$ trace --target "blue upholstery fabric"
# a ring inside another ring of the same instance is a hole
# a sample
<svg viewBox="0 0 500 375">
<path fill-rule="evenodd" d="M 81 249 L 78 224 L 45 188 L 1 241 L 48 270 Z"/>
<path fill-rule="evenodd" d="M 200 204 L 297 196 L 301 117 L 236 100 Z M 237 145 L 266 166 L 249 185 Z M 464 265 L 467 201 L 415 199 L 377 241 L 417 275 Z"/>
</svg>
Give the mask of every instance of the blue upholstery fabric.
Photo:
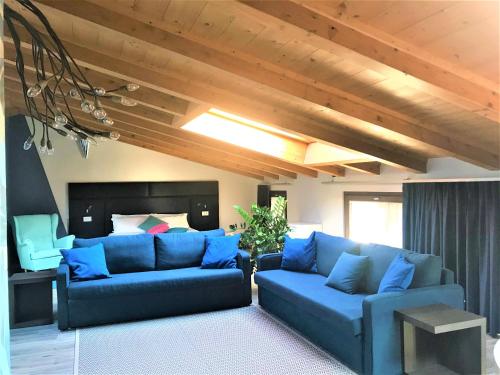
<svg viewBox="0 0 500 375">
<path fill-rule="evenodd" d="M 360 255 L 368 256 L 368 265 L 366 271 L 363 289 L 367 294 L 376 294 L 378 290 L 381 281 L 390 264 L 397 255 L 404 252 L 404 250 L 379 244 L 361 244 L 360 249 Z"/>
<path fill-rule="evenodd" d="M 320 274 L 300 273 L 283 270 L 259 271 L 254 276 L 256 284 L 279 295 L 290 302 L 298 305 L 312 315 L 328 320 L 337 325 L 338 329 L 348 332 L 352 335 L 359 335 L 362 331 L 362 302 L 366 295 L 362 294 L 351 295 L 329 287 L 325 285 L 326 278 Z"/>
<path fill-rule="evenodd" d="M 363 303 L 364 361 L 364 373 L 368 374 L 393 375 L 402 373 L 401 360 L 400 323 L 394 316 L 394 310 L 410 308 L 439 303 L 446 304 L 458 309 L 464 309 L 464 296 L 463 289 L 460 285 L 454 284 L 415 289 L 409 289 L 403 292 L 392 292 L 367 296 Z"/>
<path fill-rule="evenodd" d="M 343 252 L 359 255 L 359 244 L 346 238 L 333 236 L 320 232 L 316 232 L 315 238 L 316 246 L 316 257 L 318 273 L 326 277 L 328 277 L 338 259 Z"/>
<path fill-rule="evenodd" d="M 338 259 L 326 281 L 326 285 L 328 286 L 350 294 L 353 294 L 357 292 L 361 283 L 362 283 L 367 265 L 368 257 L 355 255 L 347 253 L 342 253 Z"/>
<path fill-rule="evenodd" d="M 108 278 L 110 275 L 107 268 L 103 245 L 101 243 L 87 248 L 78 248 L 65 250 L 61 250 L 61 253 L 65 261 L 71 269 L 71 278 L 75 280 L 80 280 L 80 281 L 97 279 Z"/>
<path fill-rule="evenodd" d="M 178 268 L 200 266 L 202 261 L 205 250 L 205 239 L 208 237 L 216 237 L 225 236 L 224 229 L 216 229 L 216 230 L 193 232 L 179 232 L 159 234 L 155 236 L 156 258 L 156 269 L 174 269 Z"/>
<path fill-rule="evenodd" d="M 281 267 L 282 257 L 282 253 L 271 253 L 267 254 L 262 254 L 258 256 L 257 257 L 257 270 L 259 271 L 263 271 L 276 269 L 280 269 Z"/>
<path fill-rule="evenodd" d="M 225 236 L 225 232 L 224 229 L 220 228 L 217 229 L 204 231 L 197 232 L 200 233 L 201 233 L 205 235 L 205 237 L 218 237 Z"/>
<path fill-rule="evenodd" d="M 113 275 L 112 278 L 71 283 L 68 289 L 68 294 L 70 299 L 94 299 L 107 298 L 115 296 L 134 295 L 156 292 L 167 292 L 171 290 L 182 290 L 192 288 L 219 286 L 241 285 L 243 281 L 243 272 L 239 269 L 205 270 L 195 267 L 165 271 L 152 271 Z"/>
<path fill-rule="evenodd" d="M 447 284 L 451 284 L 455 283 L 455 281 L 454 272 L 448 269 L 444 268 L 441 271 L 441 277 L 440 284 L 443 285 Z"/>
<path fill-rule="evenodd" d="M 442 286 L 411 289 L 401 292 L 390 292 L 372 295 L 362 294 L 350 295 L 323 285 L 326 279 L 323 275 L 291 272 L 279 269 L 281 253 L 261 255 L 257 258 L 258 270 L 254 278 L 258 285 L 259 303 L 264 309 L 277 316 L 303 334 L 313 342 L 330 352 L 358 373 L 370 375 L 393 375 L 402 373 L 400 347 L 400 323 L 393 312 L 398 309 L 417 307 L 435 303 L 443 303 L 463 310 L 463 288 L 453 283 L 453 272 L 443 269 L 441 273 Z M 380 281 L 393 259 L 399 254 L 409 254 L 406 250 L 377 245 L 364 245 L 360 253 L 371 258 L 372 274 L 368 281 L 378 289 Z"/>
<path fill-rule="evenodd" d="M 405 256 L 405 257 L 410 263 L 415 264 L 415 272 L 412 283 L 410 284 L 410 288 L 419 288 L 440 285 L 441 277 L 442 262 L 441 257 L 428 254 L 421 254 L 408 251 Z"/>
<path fill-rule="evenodd" d="M 291 238 L 289 236 L 285 236 L 285 240 L 282 258 L 281 268 L 286 270 L 300 272 L 317 272 L 316 261 L 316 246 L 314 239 L 315 231 L 307 239 Z"/>
<path fill-rule="evenodd" d="M 385 274 L 384 275 L 379 286 L 378 293 L 390 292 L 403 291 L 407 289 L 410 285 L 413 279 L 415 271 L 415 265 L 407 261 L 403 255 L 400 254 L 394 258 Z"/>
<path fill-rule="evenodd" d="M 239 249 L 238 247 L 240 239 L 240 234 L 224 237 L 207 237 L 205 242 L 206 246 L 205 253 L 202 260 L 201 268 L 206 269 L 227 269 L 236 268 L 236 259 Z"/>
<path fill-rule="evenodd" d="M 70 271 L 69 266 L 65 263 L 63 258 L 57 270 L 56 278 L 57 292 L 57 303 L 58 327 L 60 330 L 67 329 L 69 323 L 68 300 L 69 300 L 68 293 L 68 289 L 70 282 Z"/>
<path fill-rule="evenodd" d="M 328 351 L 359 374 L 363 373 L 362 369 L 363 361 L 363 335 L 354 336 L 349 330 L 340 329 L 337 321 L 323 317 L 319 317 L 315 314 L 310 313 L 299 305 L 284 298 L 281 293 L 273 292 L 264 287 L 259 286 L 258 293 L 259 304 L 267 311 L 276 316 L 304 335 L 312 342 Z"/>
<path fill-rule="evenodd" d="M 238 269 L 206 270 L 195 268 L 155 271 L 113 275 L 110 279 L 76 282 L 70 280 L 70 271 L 68 265 L 63 262 L 59 266 L 57 274 L 58 309 L 58 325 L 61 330 L 92 325 L 103 324 L 200 312 L 251 305 L 251 268 L 249 255 L 244 251 L 239 251 L 236 258 Z"/>
<path fill-rule="evenodd" d="M 102 243 L 104 248 L 108 270 L 113 274 L 132 272 L 150 271 L 155 269 L 155 259 L 154 236 L 149 234 L 141 234 L 137 235 L 128 235 L 103 237 L 88 239 L 76 239 L 74 242 L 74 247 L 87 247 Z"/>
<path fill-rule="evenodd" d="M 187 267 L 200 266 L 203 256 L 205 248 L 205 234 L 198 232 L 186 232 L 184 233 L 171 233 L 159 234 L 155 236 L 156 258 L 156 269 L 163 270 Z"/>
</svg>

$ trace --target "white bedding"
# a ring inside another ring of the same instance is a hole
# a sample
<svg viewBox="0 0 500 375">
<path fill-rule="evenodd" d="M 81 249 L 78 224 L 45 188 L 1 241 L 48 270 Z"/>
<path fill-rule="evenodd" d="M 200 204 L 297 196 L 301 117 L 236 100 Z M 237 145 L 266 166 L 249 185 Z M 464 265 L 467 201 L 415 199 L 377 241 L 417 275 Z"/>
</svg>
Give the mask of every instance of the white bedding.
<svg viewBox="0 0 500 375">
<path fill-rule="evenodd" d="M 197 231 L 191 228 L 190 229 L 187 219 L 187 213 L 173 214 L 162 214 L 152 213 L 150 214 L 136 214 L 130 215 L 112 214 L 113 232 L 109 235 L 113 236 L 120 235 L 127 235 L 144 234 L 146 232 L 138 227 L 140 225 L 151 215 L 156 217 L 168 223 L 170 228 L 174 228 L 179 227 L 184 228 L 188 228 L 188 231 Z"/>
</svg>

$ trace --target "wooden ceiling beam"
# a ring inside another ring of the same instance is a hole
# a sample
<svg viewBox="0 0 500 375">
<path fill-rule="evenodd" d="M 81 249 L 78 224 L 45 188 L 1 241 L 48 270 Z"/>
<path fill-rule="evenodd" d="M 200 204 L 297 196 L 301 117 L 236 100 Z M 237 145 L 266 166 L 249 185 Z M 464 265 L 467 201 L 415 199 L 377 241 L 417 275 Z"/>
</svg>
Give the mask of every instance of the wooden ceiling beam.
<svg viewBox="0 0 500 375">
<path fill-rule="evenodd" d="M 146 119 L 159 122 L 166 124 L 172 124 L 177 117 L 170 113 L 159 111 L 140 105 L 131 107 L 127 107 L 109 100 L 100 100 L 104 109 L 111 109 L 120 112 L 125 112 L 141 119 Z M 21 84 L 19 80 L 17 71 L 12 60 L 6 59 L 4 66 L 5 76 L 14 80 L 18 83 L 20 90 L 21 88 Z M 25 74 L 27 81 L 34 82 L 35 74 L 34 70 L 27 62 L 25 65 Z"/>
<path fill-rule="evenodd" d="M 341 166 L 333 165 L 320 165 L 322 166 L 317 166 L 311 167 L 323 173 L 329 174 L 329 175 L 337 177 L 341 177 L 345 176 L 345 168 Z"/>
<path fill-rule="evenodd" d="M 254 162 L 268 165 L 273 169 L 272 173 L 276 173 L 291 178 L 297 178 L 297 173 L 303 174 L 312 177 L 317 177 L 317 172 L 304 166 L 248 149 L 185 130 L 165 126 L 166 124 L 160 122 L 156 122 L 145 118 L 137 119 L 131 116 L 124 111 L 119 111 L 113 108 L 108 108 L 107 112 L 113 120 L 136 124 L 148 130 L 153 130 L 169 136 L 188 141 L 211 148 L 214 152 L 222 150 L 232 154 L 236 157 L 244 157 Z M 16 77 L 12 77 L 12 73 L 9 69 L 7 79 L 17 81 Z M 74 110 L 79 111 L 77 104 L 69 102 Z M 8 64 L 13 62 L 7 60 Z M 31 77 L 27 75 L 28 80 Z M 19 90 L 22 88 L 18 85 Z"/>
<path fill-rule="evenodd" d="M 332 49 L 338 51 L 340 47 L 349 50 L 348 56 L 351 60 L 385 75 L 401 79 L 415 87 L 429 91 L 434 91 L 439 96 L 451 103 L 481 114 L 499 123 L 499 90 L 497 84 L 428 54 L 414 46 L 404 44 L 391 36 L 363 25 L 359 22 L 342 18 L 342 12 L 331 12 L 327 14 L 316 9 L 314 2 L 276 1 L 250 1 L 244 0 L 240 2 L 256 10 L 260 16 L 269 16 L 280 22 L 286 23 L 302 30 L 311 40 L 313 36 L 322 42 L 319 46 L 328 50 Z"/>
<path fill-rule="evenodd" d="M 336 127 L 329 123 L 323 123 L 292 114 L 285 110 L 262 102 L 256 102 L 237 94 L 199 82 L 186 81 L 184 77 L 168 75 L 163 72 L 154 71 L 110 55 L 78 46 L 68 41 L 63 41 L 66 47 L 79 64 L 111 76 L 126 80 L 133 81 L 161 92 L 178 95 L 192 102 L 209 104 L 222 110 L 240 115 L 256 121 L 271 124 L 285 130 L 304 135 L 323 143 L 335 145 L 368 154 L 387 164 L 421 172 L 426 172 L 426 159 L 405 151 L 396 151 L 393 146 L 389 144 L 382 146 L 380 141 L 376 143 L 368 141 L 365 136 L 356 135 Z"/>
<path fill-rule="evenodd" d="M 147 149 L 193 162 L 210 166 L 215 168 L 224 170 L 247 177 L 259 180 L 265 180 L 264 176 L 254 173 L 248 171 L 244 168 L 242 168 L 235 164 L 231 166 L 224 164 L 215 163 L 212 161 L 195 157 L 172 150 L 168 148 L 152 145 L 146 142 L 142 142 L 132 138 L 126 137 L 118 141 L 131 145 Z"/>
<path fill-rule="evenodd" d="M 283 74 L 277 73 L 262 66 L 205 46 L 199 43 L 161 29 L 153 27 L 144 20 L 138 20 L 132 17 L 115 12 L 114 8 L 97 5 L 87 1 L 71 2 L 48 0 L 42 0 L 39 2 L 77 17 L 83 16 L 86 20 L 172 52 L 183 55 L 200 63 L 207 64 L 242 77 L 307 101 L 383 128 L 430 146 L 436 151 L 450 155 L 457 158 L 488 169 L 500 169 L 500 159 L 499 155 L 440 133 L 434 130 L 421 126 L 417 122 L 413 122 L 408 118 L 403 118 L 383 107 L 355 97 L 344 92 L 332 93 L 303 83 L 288 77 L 284 79 Z M 281 8 L 281 2 L 249 2 L 250 5 L 263 4 L 257 7 L 274 11 Z"/>
<path fill-rule="evenodd" d="M 176 118 L 172 125 L 173 126 L 177 128 L 180 128 L 192 120 L 206 112 L 210 109 L 210 106 L 205 104 L 194 103 L 190 103 L 185 114 L 185 115 Z"/>
<path fill-rule="evenodd" d="M 380 175 L 381 166 L 381 162 L 358 162 L 360 163 L 357 163 L 341 164 L 346 168 L 360 172 L 369 174 L 374 175 Z"/>
<path fill-rule="evenodd" d="M 211 153 L 209 154 L 201 148 L 193 148 L 192 145 L 181 142 L 178 140 L 165 137 L 159 137 L 152 133 L 142 133 L 132 126 L 118 122 L 113 128 L 119 131 L 121 135 L 128 139 L 132 139 L 137 141 L 157 148 L 164 151 L 168 151 L 171 155 L 175 155 L 190 160 L 195 161 L 218 168 L 225 169 L 234 172 L 243 172 L 248 176 L 267 177 L 278 180 L 279 176 L 258 168 L 256 164 L 250 166 L 246 164 L 242 164 L 240 159 L 224 157 L 224 154 Z M 105 128 L 87 119 L 79 118 L 80 121 L 87 126 L 102 130 Z"/>
<path fill-rule="evenodd" d="M 158 92 L 147 87 L 142 87 L 134 92 L 122 92 L 121 95 L 134 99 L 138 104 L 138 106 L 143 106 L 152 111 L 163 112 L 166 118 L 172 118 L 172 115 L 177 116 L 183 116 L 186 114 L 189 104 L 186 100 L 170 95 Z M 130 82 L 116 77 L 113 77 L 91 69 L 87 67 L 83 67 L 84 74 L 90 82 L 97 87 L 102 87 L 106 89 L 119 87 L 125 85 Z M 4 37 L 5 58 L 15 62 L 16 53 L 12 43 L 12 39 L 8 37 Z M 27 52 L 31 51 L 31 47 L 25 43 L 24 50 Z"/>
<path fill-rule="evenodd" d="M 157 140 L 144 137 L 125 131 L 121 131 L 123 133 L 118 141 L 151 150 L 197 163 L 224 170 L 247 177 L 259 180 L 264 180 L 265 178 L 261 171 L 254 168 L 252 168 L 232 162 L 228 162 L 223 160 L 215 160 L 206 156 L 201 156 L 172 145 L 160 144 Z M 96 124 L 92 124 L 91 128 L 103 130 Z M 24 104 L 19 102 L 15 105 L 20 108 Z M 22 108 L 19 113 L 25 114 L 25 108 Z"/>
<path fill-rule="evenodd" d="M 126 132 L 140 136 L 151 137 L 162 144 L 174 145 L 185 148 L 189 148 L 191 153 L 203 156 L 235 163 L 246 166 L 253 169 L 258 169 L 262 175 L 278 180 L 280 174 L 295 179 L 297 175 L 288 171 L 261 163 L 256 160 L 245 159 L 236 154 L 231 154 L 222 149 L 212 149 L 203 144 L 194 142 L 186 139 L 178 134 L 186 131 L 177 130 L 177 138 L 167 131 L 171 129 L 162 125 L 155 125 L 151 128 L 151 123 L 145 123 L 141 121 L 136 122 L 133 118 L 125 116 L 117 117 L 112 113 L 115 123 L 112 127 L 100 126 L 98 130 L 110 130 L 114 129 L 120 132 L 126 131 Z M 100 125 L 80 111 L 78 106 L 72 103 L 69 103 L 76 120 L 81 124 L 93 128 Z M 20 90 L 12 85 L 13 81 L 8 77 L 6 80 L 6 92 L 10 94 L 18 95 L 17 101 L 22 105 L 21 101 L 22 95 Z"/>
</svg>

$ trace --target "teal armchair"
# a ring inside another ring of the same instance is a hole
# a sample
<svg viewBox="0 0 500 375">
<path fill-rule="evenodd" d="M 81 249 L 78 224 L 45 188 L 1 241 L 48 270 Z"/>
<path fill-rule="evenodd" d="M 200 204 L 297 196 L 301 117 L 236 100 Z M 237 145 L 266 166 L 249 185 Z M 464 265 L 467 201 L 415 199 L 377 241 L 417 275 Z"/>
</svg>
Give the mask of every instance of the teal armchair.
<svg viewBox="0 0 500 375">
<path fill-rule="evenodd" d="M 21 267 L 26 270 L 35 271 L 57 268 L 61 259 L 60 249 L 68 249 L 73 247 L 74 234 L 57 239 L 56 233 L 59 219 L 57 214 L 42 214 L 40 215 L 32 215 L 14 216 L 12 225 L 13 227 L 14 236 Z"/>
</svg>

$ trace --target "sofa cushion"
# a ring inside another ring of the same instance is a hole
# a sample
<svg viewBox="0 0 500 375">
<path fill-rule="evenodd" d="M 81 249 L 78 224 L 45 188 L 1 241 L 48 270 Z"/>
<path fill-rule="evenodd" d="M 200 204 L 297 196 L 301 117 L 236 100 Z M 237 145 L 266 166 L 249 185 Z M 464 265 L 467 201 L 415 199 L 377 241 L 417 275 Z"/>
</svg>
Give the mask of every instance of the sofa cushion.
<svg viewBox="0 0 500 375">
<path fill-rule="evenodd" d="M 409 251 L 405 254 L 405 258 L 411 263 L 415 265 L 415 271 L 412 282 L 409 287 L 409 289 L 441 285 L 441 278 L 442 262 L 441 257 L 428 254 L 421 254 Z"/>
<path fill-rule="evenodd" d="M 364 282 L 363 289 L 366 293 L 373 294 L 377 294 L 380 283 L 390 264 L 397 255 L 406 252 L 402 249 L 396 248 L 384 245 L 374 244 L 361 244 L 360 249 L 360 255 L 368 256 L 368 262 Z"/>
<path fill-rule="evenodd" d="M 314 239 L 315 231 L 307 239 L 297 238 L 290 238 L 287 234 L 285 238 L 281 266 L 282 269 L 299 272 L 317 272 L 316 261 L 316 251 Z"/>
<path fill-rule="evenodd" d="M 214 237 L 206 237 L 206 249 L 202 261 L 201 268 L 206 269 L 212 269 L 235 268 L 237 267 L 237 263 L 236 258 L 239 250 L 240 234 L 237 234 L 232 236 Z"/>
<path fill-rule="evenodd" d="M 333 236 L 320 232 L 316 232 L 315 236 L 316 248 L 316 255 L 317 269 L 318 273 L 326 277 L 328 277 L 339 257 L 344 251 L 352 254 L 359 255 L 359 244 L 346 238 Z"/>
<path fill-rule="evenodd" d="M 394 258 L 385 274 L 384 275 L 379 286 L 378 293 L 393 292 L 399 292 L 403 291 L 407 289 L 411 283 L 414 275 L 415 269 L 415 264 L 411 263 L 405 258 L 403 254 L 399 254 Z"/>
<path fill-rule="evenodd" d="M 283 270 L 269 270 L 255 273 L 255 281 L 259 286 L 268 289 L 272 292 L 306 310 L 319 318 L 325 319 L 338 324 L 340 328 L 353 335 L 358 335 L 362 333 L 362 303 L 366 295 L 364 294 L 355 294 L 351 295 L 329 287 L 325 285 L 326 278 L 322 275 L 309 273 L 300 273 Z"/>
<path fill-rule="evenodd" d="M 207 270 L 196 267 L 163 271 L 152 271 L 113 275 L 111 278 L 105 279 L 80 282 L 72 282 L 69 284 L 68 293 L 70 299 L 92 299 L 105 298 L 117 296 L 143 294 L 174 290 L 178 290 L 194 288 L 202 288 L 223 286 L 240 285 L 243 283 L 243 272 L 239 269 L 221 269 Z"/>
<path fill-rule="evenodd" d="M 332 270 L 326 281 L 326 285 L 350 294 L 355 294 L 359 289 L 360 284 L 363 280 L 367 263 L 367 257 L 365 256 L 354 255 L 346 252 L 341 255 Z"/>
<path fill-rule="evenodd" d="M 135 235 L 120 235 L 87 239 L 75 239 L 74 243 L 74 247 L 89 247 L 97 244 L 102 243 L 104 247 L 107 266 L 111 274 L 147 271 L 154 270 L 156 261 L 155 259 L 154 236 L 149 234 L 139 234 Z"/>
<path fill-rule="evenodd" d="M 110 276 L 106 263 L 103 244 L 101 243 L 85 248 L 76 248 L 64 250 L 61 250 L 61 253 L 69 267 L 71 271 L 71 278 L 80 281 L 107 278 Z"/>
<path fill-rule="evenodd" d="M 161 270 L 188 267 L 200 266 L 202 261 L 205 250 L 205 237 L 213 237 L 224 236 L 225 233 L 223 229 L 218 229 L 209 231 L 178 233 L 169 233 L 159 234 L 155 236 L 156 256 L 156 269 Z"/>
</svg>

